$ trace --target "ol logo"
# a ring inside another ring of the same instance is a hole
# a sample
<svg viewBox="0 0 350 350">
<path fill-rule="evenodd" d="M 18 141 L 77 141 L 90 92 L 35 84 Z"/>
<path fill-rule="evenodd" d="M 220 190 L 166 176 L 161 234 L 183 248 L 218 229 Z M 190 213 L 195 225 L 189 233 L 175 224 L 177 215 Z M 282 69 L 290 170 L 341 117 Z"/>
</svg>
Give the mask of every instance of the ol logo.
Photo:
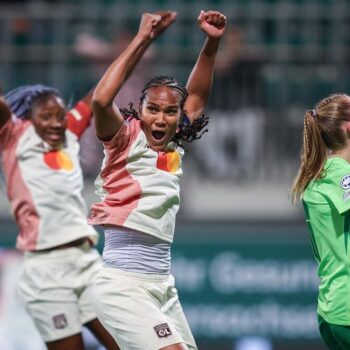
<svg viewBox="0 0 350 350">
<path fill-rule="evenodd" d="M 343 176 L 342 180 L 341 178 L 341 182 L 340 184 L 343 189 L 350 189 L 350 174 L 346 174 L 348 175 Z"/>
<path fill-rule="evenodd" d="M 66 327 L 67 327 L 68 323 L 65 314 L 60 314 L 53 317 L 53 322 L 56 329 L 62 329 Z"/>
<path fill-rule="evenodd" d="M 167 323 L 163 323 L 163 324 L 158 325 L 154 327 L 154 329 L 159 338 L 167 337 L 168 336 L 172 334 L 172 333 Z"/>
</svg>

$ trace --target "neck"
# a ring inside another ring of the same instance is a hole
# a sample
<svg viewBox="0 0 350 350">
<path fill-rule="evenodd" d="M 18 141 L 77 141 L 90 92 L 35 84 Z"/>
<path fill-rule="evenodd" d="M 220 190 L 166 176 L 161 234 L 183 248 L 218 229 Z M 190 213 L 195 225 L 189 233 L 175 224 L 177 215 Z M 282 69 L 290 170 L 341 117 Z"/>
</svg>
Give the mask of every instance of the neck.
<svg viewBox="0 0 350 350">
<path fill-rule="evenodd" d="M 329 157 L 338 157 L 342 158 L 348 162 L 350 163 L 350 145 L 347 145 L 345 148 L 337 151 L 331 151 L 329 155 Z"/>
</svg>

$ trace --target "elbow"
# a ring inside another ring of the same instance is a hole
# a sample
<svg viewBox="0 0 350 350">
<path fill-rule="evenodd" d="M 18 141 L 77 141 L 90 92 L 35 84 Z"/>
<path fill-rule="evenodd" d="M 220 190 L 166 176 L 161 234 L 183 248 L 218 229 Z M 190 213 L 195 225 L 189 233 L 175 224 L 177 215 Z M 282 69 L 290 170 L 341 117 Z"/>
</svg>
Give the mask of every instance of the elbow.
<svg viewBox="0 0 350 350">
<path fill-rule="evenodd" d="M 113 99 L 107 98 L 105 94 L 99 94 L 99 93 L 95 91 L 92 98 L 92 107 L 94 111 L 97 111 L 102 109 L 106 109 L 113 105 Z"/>
</svg>

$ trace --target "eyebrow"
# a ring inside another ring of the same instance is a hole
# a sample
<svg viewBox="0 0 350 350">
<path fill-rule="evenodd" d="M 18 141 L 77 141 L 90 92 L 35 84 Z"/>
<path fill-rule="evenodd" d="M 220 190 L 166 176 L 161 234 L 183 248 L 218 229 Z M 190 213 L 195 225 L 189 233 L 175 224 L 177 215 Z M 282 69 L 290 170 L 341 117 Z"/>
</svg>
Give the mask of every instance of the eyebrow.
<svg viewBox="0 0 350 350">
<path fill-rule="evenodd" d="M 160 106 L 160 104 L 153 102 L 149 101 L 148 100 L 147 105 Z M 168 105 L 167 108 L 179 108 L 179 106 L 176 102 L 176 104 Z"/>
<path fill-rule="evenodd" d="M 42 107 L 40 111 L 40 112 L 44 112 L 51 111 L 52 109 L 52 107 Z M 60 106 L 59 111 L 66 112 L 67 112 L 67 109 L 63 107 L 61 107 Z"/>
</svg>

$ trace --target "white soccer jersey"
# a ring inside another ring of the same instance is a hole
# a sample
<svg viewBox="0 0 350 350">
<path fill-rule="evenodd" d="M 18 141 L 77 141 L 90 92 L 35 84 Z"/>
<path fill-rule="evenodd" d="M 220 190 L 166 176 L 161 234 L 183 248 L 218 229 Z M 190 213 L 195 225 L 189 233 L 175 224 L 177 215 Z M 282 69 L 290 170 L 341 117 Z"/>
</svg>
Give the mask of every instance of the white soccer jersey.
<svg viewBox="0 0 350 350">
<path fill-rule="evenodd" d="M 17 249 L 33 251 L 50 248 L 88 236 L 95 242 L 98 234 L 86 221 L 87 212 L 85 203 L 82 196 L 83 180 L 79 159 L 79 146 L 78 139 L 88 125 L 91 117 L 91 110 L 85 102 L 80 101 L 68 115 L 68 126 L 65 145 L 60 150 L 52 150 L 49 145 L 40 138 L 31 122 L 27 120 L 9 120 L 0 130 L 0 145 L 2 152 L 2 160 L 7 186 L 8 197 L 11 203 L 12 211 L 20 230 L 17 240 Z"/>
<path fill-rule="evenodd" d="M 157 152 L 149 148 L 146 137 L 141 128 L 140 120 L 130 119 L 121 128 L 111 141 L 104 142 L 105 152 L 105 157 L 100 174 L 96 181 L 97 192 L 101 197 L 102 202 L 93 204 L 89 223 L 97 225 L 114 225 L 128 227 L 157 237 L 172 243 L 175 226 L 175 220 L 180 201 L 179 181 L 182 174 L 181 161 L 184 152 L 182 148 L 176 148 L 171 143 L 165 152 Z"/>
</svg>

